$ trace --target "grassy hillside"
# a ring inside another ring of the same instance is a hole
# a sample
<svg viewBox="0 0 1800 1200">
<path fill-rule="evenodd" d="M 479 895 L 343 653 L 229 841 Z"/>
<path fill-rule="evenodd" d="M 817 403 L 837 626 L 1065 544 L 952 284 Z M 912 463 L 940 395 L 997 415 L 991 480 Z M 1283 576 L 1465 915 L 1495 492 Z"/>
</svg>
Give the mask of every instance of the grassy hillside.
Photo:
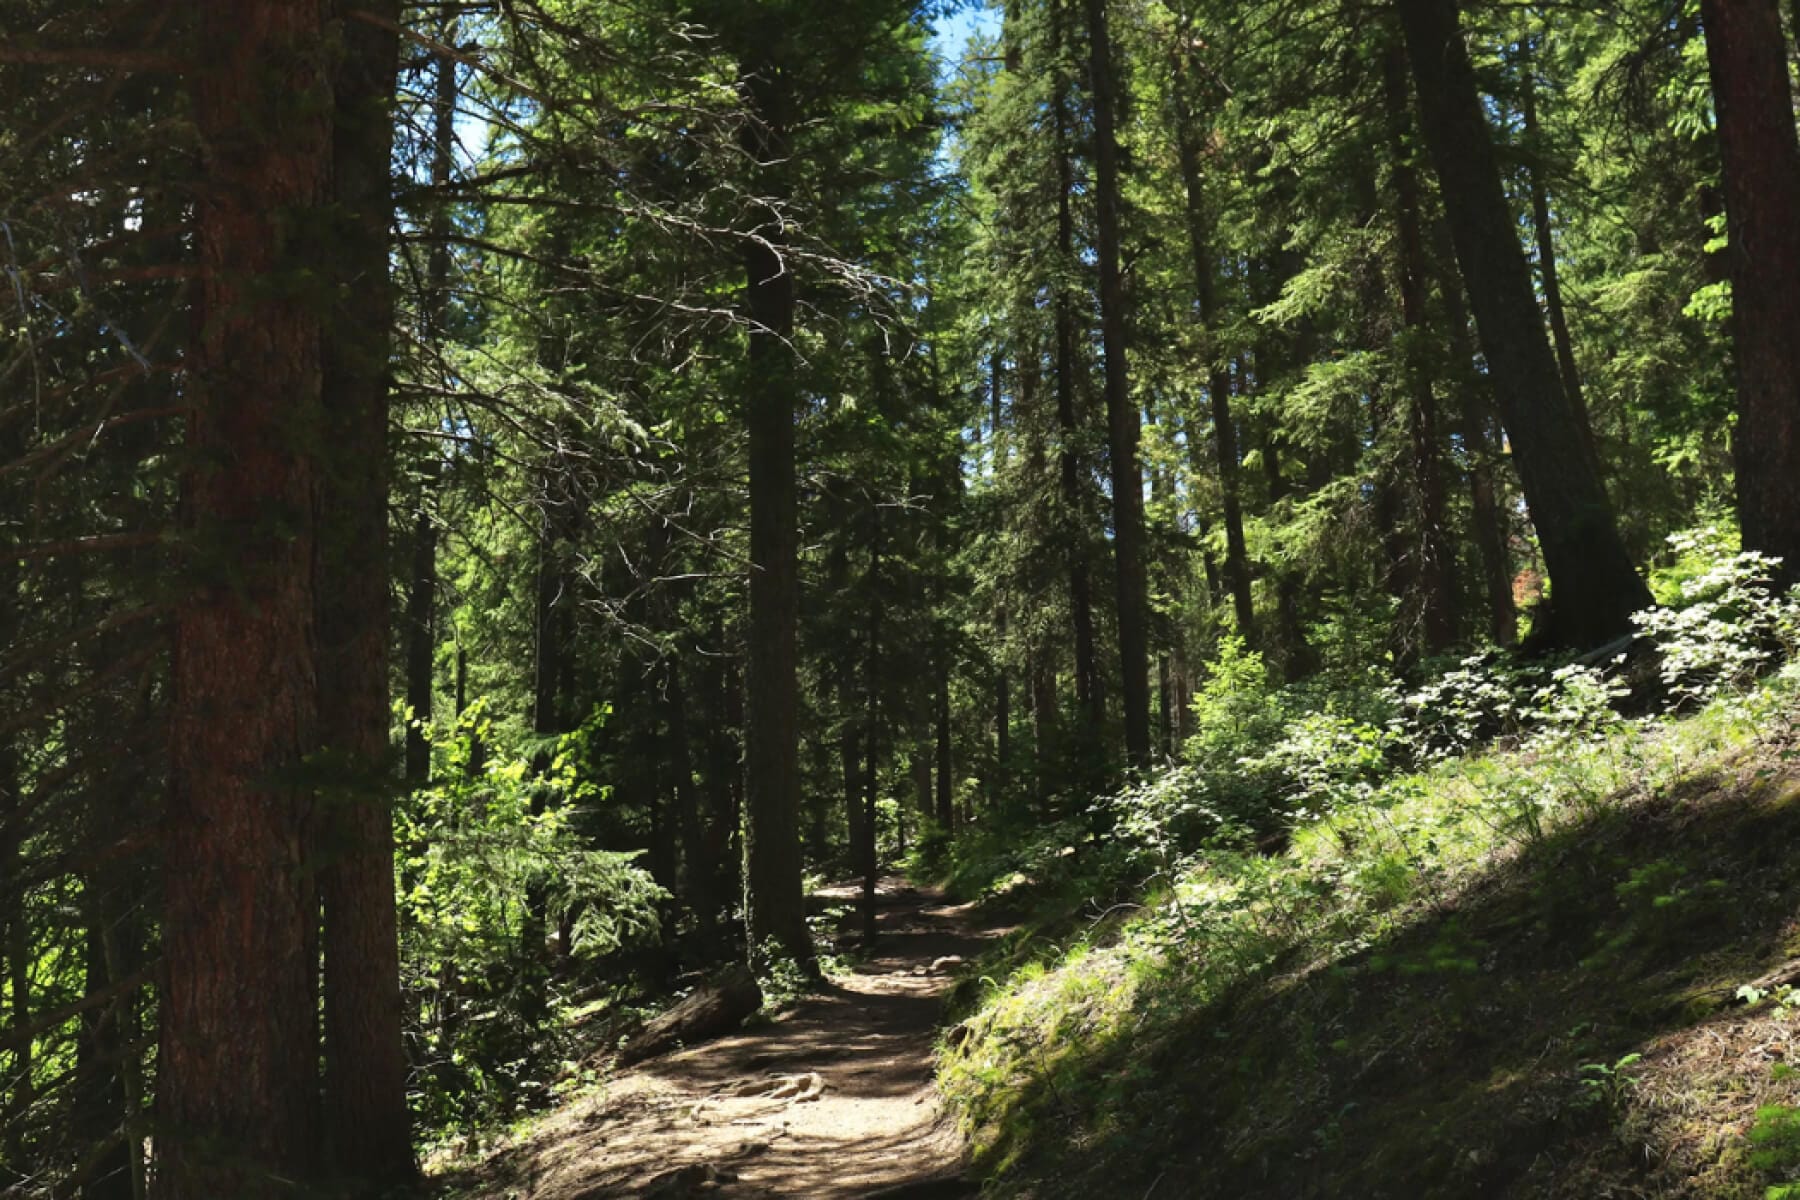
<svg viewBox="0 0 1800 1200">
<path fill-rule="evenodd" d="M 1500 1195 L 1764 1198 L 1800 1176 L 1800 1000 L 1779 977 L 1800 972 L 1800 774 L 1790 767 L 1798 719 L 1792 673 L 1673 718 L 1627 721 L 1580 697 L 1584 683 L 1538 692 L 1539 732 L 1502 739 L 1483 752 L 1427 756 L 1404 771 L 1337 771 L 1334 801 L 1310 804 L 1305 771 L 1286 775 L 1294 836 L 1277 854 L 1249 843 L 1227 824 L 1189 854 L 1142 840 L 1134 856 L 1112 860 L 1078 835 L 1011 852 L 988 892 L 1033 917 L 964 989 L 965 1019 L 946 1037 L 939 1076 L 976 1140 L 980 1169 L 1003 1194 L 1042 1196 L 1394 1197 Z M 1122 825 L 1157 799 L 1155 784 L 1114 802 Z"/>
</svg>

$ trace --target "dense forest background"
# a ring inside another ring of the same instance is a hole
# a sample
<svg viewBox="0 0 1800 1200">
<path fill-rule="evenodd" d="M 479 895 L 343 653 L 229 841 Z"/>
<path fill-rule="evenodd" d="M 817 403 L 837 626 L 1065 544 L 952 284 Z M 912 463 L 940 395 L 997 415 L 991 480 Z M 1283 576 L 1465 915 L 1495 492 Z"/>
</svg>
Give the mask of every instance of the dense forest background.
<svg viewBox="0 0 1800 1200">
<path fill-rule="evenodd" d="M 801 990 L 856 940 L 807 915 L 806 892 L 824 876 L 866 881 L 854 931 L 873 941 L 875 879 L 889 867 L 1004 877 L 1027 842 L 1135 888 L 1206 845 L 1276 855 L 1303 823 L 1372 793 L 1371 777 L 1542 724 L 1587 735 L 1596 712 L 1691 708 L 1776 662 L 1795 630 L 1779 593 L 1800 567 L 1800 163 L 1794 120 L 1795 33 L 1772 0 L 1609 0 L 1559 5 L 1410 0 L 1014 0 L 982 10 L 904 0 L 483 0 L 421 4 L 385 0 L 7 0 L 0 39 L 0 1188 L 21 1196 L 244 1197 L 408 1186 L 421 1150 L 554 1102 L 572 1046 L 725 961 L 750 962 L 773 992 Z M 933 33 L 972 30 L 960 58 Z"/>
</svg>

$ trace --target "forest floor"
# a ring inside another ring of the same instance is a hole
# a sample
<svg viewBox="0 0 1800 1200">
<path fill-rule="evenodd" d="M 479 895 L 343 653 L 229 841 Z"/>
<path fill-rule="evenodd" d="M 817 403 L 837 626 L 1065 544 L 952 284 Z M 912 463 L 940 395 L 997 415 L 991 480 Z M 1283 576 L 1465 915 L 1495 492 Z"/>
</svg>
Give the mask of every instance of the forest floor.
<svg viewBox="0 0 1800 1200">
<path fill-rule="evenodd" d="M 874 953 L 777 1018 L 621 1072 L 599 1091 L 543 1119 L 520 1141 L 453 1186 L 459 1195 L 531 1200 L 607 1200 L 623 1196 L 660 1200 L 705 1196 L 731 1200 L 774 1198 L 948 1200 L 977 1193 L 963 1177 L 967 1156 L 964 1140 L 942 1108 L 934 1085 L 935 1041 L 957 965 L 978 955 L 987 939 L 1005 931 L 938 893 L 889 877 L 878 890 L 879 933 Z M 856 890 L 846 885 L 817 895 L 833 905 L 854 902 Z"/>
</svg>

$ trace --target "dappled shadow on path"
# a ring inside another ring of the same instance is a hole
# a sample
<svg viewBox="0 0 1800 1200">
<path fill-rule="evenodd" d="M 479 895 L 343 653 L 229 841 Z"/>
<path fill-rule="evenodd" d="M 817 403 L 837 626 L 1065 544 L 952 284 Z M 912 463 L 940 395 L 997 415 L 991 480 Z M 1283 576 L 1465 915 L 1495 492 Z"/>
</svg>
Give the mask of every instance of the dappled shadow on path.
<svg viewBox="0 0 1800 1200">
<path fill-rule="evenodd" d="M 609 1200 L 613 1197 L 799 1197 L 834 1200 L 883 1195 L 948 1197 L 975 1192 L 956 1183 L 966 1162 L 962 1140 L 941 1109 L 933 1083 L 935 1034 L 952 976 L 944 957 L 974 958 L 985 936 L 968 908 L 890 878 L 879 892 L 880 931 L 875 954 L 779 1019 L 642 1065 L 614 1080 L 604 1092 L 550 1117 L 527 1142 L 494 1160 L 481 1171 L 495 1195 L 515 1195 L 522 1200 Z M 833 889 L 828 900 L 849 899 L 848 889 Z"/>
</svg>

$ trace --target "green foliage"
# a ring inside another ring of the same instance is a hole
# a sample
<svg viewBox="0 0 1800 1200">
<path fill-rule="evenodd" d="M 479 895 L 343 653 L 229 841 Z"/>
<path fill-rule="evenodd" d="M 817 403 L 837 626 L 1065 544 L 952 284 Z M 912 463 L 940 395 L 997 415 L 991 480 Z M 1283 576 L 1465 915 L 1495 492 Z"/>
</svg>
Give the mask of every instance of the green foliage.
<svg viewBox="0 0 1800 1200">
<path fill-rule="evenodd" d="M 1800 1170 L 1800 1109 L 1783 1105 L 1768 1105 L 1757 1109 L 1754 1123 L 1747 1135 L 1752 1147 L 1750 1159 L 1757 1168 L 1772 1175 L 1791 1176 Z M 1791 1200 L 1800 1194 L 1800 1183 L 1779 1183 L 1769 1186 L 1765 1194 L 1766 1200 Z"/>
<path fill-rule="evenodd" d="M 543 946 L 526 944 L 527 933 L 567 927 L 572 944 L 558 949 L 575 962 L 590 961 L 655 940 L 664 893 L 638 864 L 638 853 L 595 850 L 574 828 L 582 809 L 605 802 L 606 790 L 579 775 L 576 763 L 594 725 L 509 757 L 491 742 L 494 731 L 483 700 L 467 707 L 447 744 L 440 745 L 438 783 L 412 795 L 397 815 L 403 982 L 423 1070 L 417 1104 L 429 1127 L 445 1131 L 476 1126 L 511 1113 L 543 1088 L 562 1053 L 559 1025 L 539 1012 Z M 475 763 L 476 745 L 485 744 L 482 762 Z M 541 908 L 543 924 L 532 921 L 533 908 Z"/>
</svg>

